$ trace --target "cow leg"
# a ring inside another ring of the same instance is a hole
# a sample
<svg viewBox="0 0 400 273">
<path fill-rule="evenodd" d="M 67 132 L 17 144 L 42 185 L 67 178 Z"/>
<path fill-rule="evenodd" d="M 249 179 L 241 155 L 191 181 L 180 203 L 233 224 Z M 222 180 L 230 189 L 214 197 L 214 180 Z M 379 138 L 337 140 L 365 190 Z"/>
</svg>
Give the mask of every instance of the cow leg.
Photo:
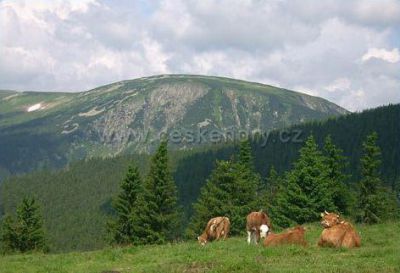
<svg viewBox="0 0 400 273">
<path fill-rule="evenodd" d="M 252 232 L 251 231 L 247 231 L 248 237 L 247 241 L 249 245 L 251 242 Z"/>
<path fill-rule="evenodd" d="M 254 233 L 254 240 L 256 245 L 258 245 L 259 237 L 260 239 L 260 234 L 258 230 L 257 229 Z"/>
</svg>

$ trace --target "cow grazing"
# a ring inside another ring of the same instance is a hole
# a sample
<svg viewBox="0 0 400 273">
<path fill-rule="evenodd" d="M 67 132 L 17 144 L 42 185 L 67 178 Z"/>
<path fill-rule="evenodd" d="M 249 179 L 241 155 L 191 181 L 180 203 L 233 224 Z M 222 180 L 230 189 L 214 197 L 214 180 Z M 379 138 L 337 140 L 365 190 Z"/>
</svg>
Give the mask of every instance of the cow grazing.
<svg viewBox="0 0 400 273">
<path fill-rule="evenodd" d="M 297 227 L 290 229 L 278 234 L 270 233 L 268 235 L 265 239 L 264 242 L 264 246 L 269 246 L 286 245 L 297 244 L 295 245 L 307 246 L 307 243 L 304 236 L 305 232 L 305 228 L 301 226 L 297 226 Z"/>
<path fill-rule="evenodd" d="M 356 247 L 360 247 L 361 243 L 361 239 L 351 224 L 341 219 L 339 215 L 334 213 L 330 213 L 326 212 L 320 214 L 322 218 L 321 224 L 324 228 L 320 237 L 318 244 L 319 246 L 340 247 L 351 248 Z"/>
<path fill-rule="evenodd" d="M 259 212 L 252 212 L 248 214 L 246 219 L 247 221 L 246 228 L 248 236 L 247 242 L 249 244 L 253 241 L 257 244 L 260 238 L 265 238 L 270 230 L 271 226 L 270 220 L 267 214 L 261 211 Z"/>
<path fill-rule="evenodd" d="M 201 235 L 197 237 L 198 241 L 201 245 L 205 245 L 208 241 L 223 239 L 226 239 L 229 233 L 230 229 L 230 223 L 229 218 L 225 217 L 216 217 L 209 220 L 206 227 L 204 231 Z"/>
</svg>

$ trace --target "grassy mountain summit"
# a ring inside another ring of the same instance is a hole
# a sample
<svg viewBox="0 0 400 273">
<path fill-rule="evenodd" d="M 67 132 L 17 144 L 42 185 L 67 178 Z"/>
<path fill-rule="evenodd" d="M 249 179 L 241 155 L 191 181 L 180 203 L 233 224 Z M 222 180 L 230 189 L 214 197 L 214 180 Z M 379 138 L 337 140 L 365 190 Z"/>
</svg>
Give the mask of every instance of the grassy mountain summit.
<svg viewBox="0 0 400 273">
<path fill-rule="evenodd" d="M 97 156 L 110 156 L 123 153 L 140 152 L 151 152 L 159 142 L 161 133 L 180 133 L 191 132 L 191 139 L 181 138 L 174 143 L 176 148 L 184 148 L 212 142 L 205 132 L 216 130 L 220 132 L 235 132 L 244 131 L 251 133 L 258 131 L 267 131 L 314 119 L 320 119 L 347 113 L 345 109 L 323 99 L 288 90 L 267 85 L 220 77 L 185 75 L 162 75 L 118 82 L 103 86 L 84 92 L 73 93 L 0 91 L 0 171 L 14 173 L 28 171 L 42 167 L 58 167 L 74 160 Z M 197 138 L 202 130 L 202 138 Z"/>
</svg>

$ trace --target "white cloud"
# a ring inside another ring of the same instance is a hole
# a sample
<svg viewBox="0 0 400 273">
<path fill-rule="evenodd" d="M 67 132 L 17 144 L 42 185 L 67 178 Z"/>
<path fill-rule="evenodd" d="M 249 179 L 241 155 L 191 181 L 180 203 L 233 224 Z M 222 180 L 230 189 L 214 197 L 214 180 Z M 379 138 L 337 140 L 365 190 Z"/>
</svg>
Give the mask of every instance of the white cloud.
<svg viewBox="0 0 400 273">
<path fill-rule="evenodd" d="M 347 78 L 338 78 L 329 85 L 325 87 L 325 89 L 331 92 L 333 92 L 343 90 L 347 90 L 349 89 L 351 85 L 351 81 Z"/>
<path fill-rule="evenodd" d="M 383 60 L 387 62 L 394 63 L 396 63 L 400 61 L 400 53 L 398 48 L 394 48 L 394 49 L 390 51 L 382 48 L 383 49 L 374 48 L 370 48 L 367 53 L 365 53 L 362 57 L 362 61 L 366 61 L 372 58 L 382 59 Z"/>
<path fill-rule="evenodd" d="M 357 110 L 391 102 L 400 102 L 400 56 L 398 47 L 400 34 L 400 2 L 396 0 L 368 1 L 328 0 L 324 1 L 302 0 L 239 1 L 229 0 L 214 1 L 210 0 L 138 1 L 90 0 L 18 1 L 0 1 L 0 89 L 73 91 L 84 90 L 116 81 L 163 73 L 180 73 L 218 75 L 262 82 L 323 97 L 352 110 Z"/>
</svg>

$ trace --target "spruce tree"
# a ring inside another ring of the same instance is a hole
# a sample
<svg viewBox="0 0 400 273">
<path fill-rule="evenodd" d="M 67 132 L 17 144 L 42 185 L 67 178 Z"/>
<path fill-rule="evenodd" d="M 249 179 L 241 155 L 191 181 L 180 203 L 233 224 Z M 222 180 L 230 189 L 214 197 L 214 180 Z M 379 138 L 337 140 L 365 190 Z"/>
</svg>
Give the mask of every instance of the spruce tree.
<svg viewBox="0 0 400 273">
<path fill-rule="evenodd" d="M 327 172 L 327 167 L 324 161 L 324 158 L 315 141 L 312 134 L 306 141 L 305 145 L 300 150 L 300 158 L 295 162 L 294 167 L 286 176 L 286 187 L 279 191 L 276 197 L 276 204 L 272 210 L 272 218 L 276 221 L 278 225 L 285 227 L 295 223 L 301 224 L 314 221 L 319 220 L 321 211 L 328 210 L 334 210 L 335 206 L 332 199 L 332 195 L 329 188 L 329 180 Z"/>
<path fill-rule="evenodd" d="M 39 207 L 34 198 L 24 198 L 21 203 L 17 210 L 16 226 L 17 245 L 17 249 L 22 252 L 34 250 L 47 250 L 43 226 L 43 222 L 42 217 L 39 211 Z"/>
<path fill-rule="evenodd" d="M 212 172 L 206 183 L 202 188 L 198 200 L 193 205 L 194 213 L 193 215 L 187 231 L 187 236 L 190 238 L 194 238 L 200 234 L 209 220 L 210 219 L 217 216 L 225 216 L 229 217 L 233 207 L 232 192 L 232 185 L 235 183 L 236 175 L 234 171 L 234 165 L 232 161 L 217 161 L 215 169 Z M 231 224 L 232 228 L 233 224 Z"/>
<path fill-rule="evenodd" d="M 348 178 L 348 176 L 344 174 L 344 170 L 347 164 L 345 156 L 343 156 L 343 151 L 335 146 L 333 143 L 330 134 L 325 138 L 323 150 L 325 157 L 325 162 L 327 166 L 327 175 L 329 179 L 330 185 L 329 187 L 332 194 L 333 202 L 339 212 L 346 214 L 351 213 L 351 202 L 352 196 L 348 188 L 345 183 Z"/>
<path fill-rule="evenodd" d="M 393 215 L 397 214 L 397 207 L 395 194 L 388 189 L 384 187 L 380 175 L 381 155 L 381 151 L 376 143 L 378 136 L 376 132 L 374 132 L 368 136 L 363 144 L 363 156 L 360 161 L 361 173 L 362 177 L 359 183 L 359 194 L 358 207 L 359 211 L 357 220 L 361 222 L 370 224 L 379 222 L 388 218 Z"/>
<path fill-rule="evenodd" d="M 252 151 L 250 143 L 251 142 L 247 139 L 245 139 L 241 141 L 239 147 L 239 161 L 238 163 L 244 168 L 250 172 L 253 172 L 254 174 L 254 169 Z"/>
<path fill-rule="evenodd" d="M 108 227 L 111 237 L 111 242 L 118 244 L 127 244 L 134 243 L 138 240 L 136 235 L 134 232 L 135 223 L 132 222 L 132 214 L 136 213 L 135 209 L 137 201 L 138 195 L 143 193 L 143 187 L 142 180 L 140 176 L 138 168 L 135 166 L 130 166 L 126 175 L 120 186 L 121 191 L 117 197 L 113 205 L 116 215 L 116 219 L 108 223 Z"/>
<path fill-rule="evenodd" d="M 217 161 L 216 166 L 206 184 L 202 189 L 199 197 L 197 201 L 194 205 L 194 214 L 191 220 L 187 234 L 192 237 L 201 232 L 208 220 L 213 217 L 220 216 L 226 216 L 230 218 L 231 226 L 230 234 L 235 235 L 242 233 L 245 229 L 245 218 L 248 213 L 254 210 L 259 210 L 260 205 L 258 191 L 260 188 L 260 179 L 254 168 L 250 144 L 248 140 L 244 140 L 240 144 L 239 159 L 236 163 L 234 160 L 224 161 Z"/>
<path fill-rule="evenodd" d="M 240 145 L 238 162 L 233 162 L 232 166 L 232 170 L 236 179 L 235 179 L 231 189 L 231 197 L 233 205 L 230 214 L 230 219 L 232 224 L 231 231 L 232 234 L 241 234 L 245 229 L 245 218 L 248 213 L 255 210 L 260 210 L 261 184 L 261 180 L 260 175 L 255 171 L 254 160 L 250 143 L 251 142 L 247 139 L 241 141 Z"/>
<path fill-rule="evenodd" d="M 133 216 L 133 221 L 137 223 L 136 227 L 142 243 L 162 243 L 176 239 L 179 235 L 179 229 L 181 217 L 179 208 L 177 202 L 177 189 L 169 168 L 167 146 L 167 141 L 163 140 L 155 154 L 151 160 L 149 172 L 145 182 L 145 189 L 138 199 L 137 210 L 137 214 Z"/>
</svg>

